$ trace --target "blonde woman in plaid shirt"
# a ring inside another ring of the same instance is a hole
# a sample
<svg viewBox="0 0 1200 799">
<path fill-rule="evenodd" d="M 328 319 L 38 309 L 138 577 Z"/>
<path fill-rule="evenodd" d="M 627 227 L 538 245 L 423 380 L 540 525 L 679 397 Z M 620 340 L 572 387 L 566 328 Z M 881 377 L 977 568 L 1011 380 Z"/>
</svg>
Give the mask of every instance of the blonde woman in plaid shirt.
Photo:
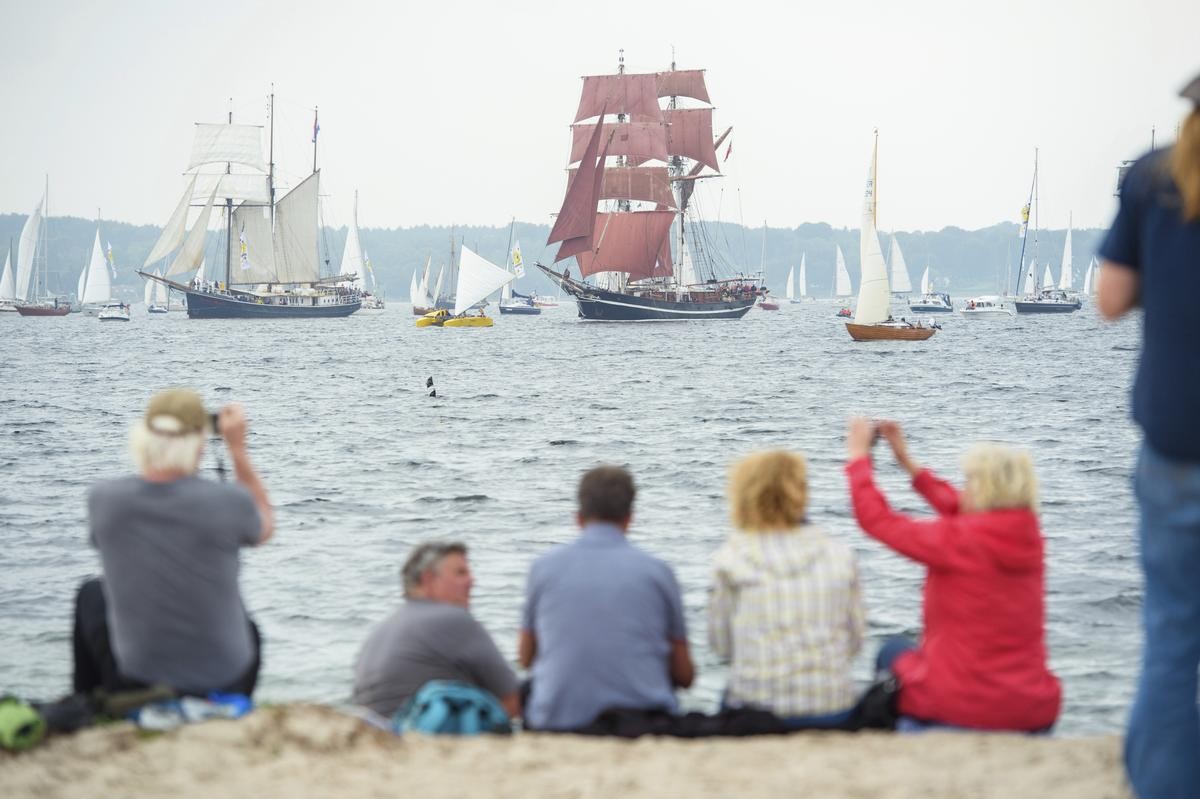
<svg viewBox="0 0 1200 799">
<path fill-rule="evenodd" d="M 708 634 L 711 649 L 731 667 L 724 703 L 726 707 L 753 707 L 771 711 L 794 727 L 840 727 L 848 721 L 857 696 L 849 671 L 864 637 L 865 620 L 856 562 L 851 548 L 807 522 L 807 464 L 801 455 L 780 450 L 753 454 L 736 463 L 730 472 L 729 493 L 734 531 L 716 554 L 708 612 Z"/>
</svg>

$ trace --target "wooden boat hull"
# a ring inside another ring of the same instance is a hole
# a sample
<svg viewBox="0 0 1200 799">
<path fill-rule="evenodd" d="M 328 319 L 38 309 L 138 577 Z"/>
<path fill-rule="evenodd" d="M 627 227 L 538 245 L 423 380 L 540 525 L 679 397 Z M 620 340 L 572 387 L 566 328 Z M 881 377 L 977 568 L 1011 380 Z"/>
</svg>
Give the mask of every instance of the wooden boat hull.
<svg viewBox="0 0 1200 799">
<path fill-rule="evenodd" d="M 70 307 L 66 305 L 52 306 L 27 306 L 19 305 L 15 308 L 21 316 L 40 317 L 59 317 L 67 315 L 70 311 Z"/>
<path fill-rule="evenodd" d="M 925 340 L 931 337 L 935 332 L 934 328 L 920 327 L 901 327 L 889 325 L 863 325 L 847 322 L 846 327 L 851 337 L 856 341 L 891 340 Z"/>
</svg>

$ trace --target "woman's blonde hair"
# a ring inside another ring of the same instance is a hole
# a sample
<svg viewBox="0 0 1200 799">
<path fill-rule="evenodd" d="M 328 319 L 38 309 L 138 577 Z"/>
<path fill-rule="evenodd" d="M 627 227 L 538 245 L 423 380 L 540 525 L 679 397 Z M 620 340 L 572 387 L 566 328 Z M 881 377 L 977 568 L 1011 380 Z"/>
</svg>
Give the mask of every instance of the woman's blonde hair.
<svg viewBox="0 0 1200 799">
<path fill-rule="evenodd" d="M 729 495 L 733 524 L 740 529 L 750 531 L 763 531 L 787 529 L 797 526 L 804 518 L 808 500 L 807 467 L 805 459 L 799 454 L 781 450 L 753 453 L 736 462 L 731 469 L 729 477 Z"/>
<path fill-rule="evenodd" d="M 1034 471 L 1031 457 L 1027 451 L 990 443 L 981 443 L 973 446 L 963 457 L 963 465 L 972 508 L 978 511 L 1009 508 L 1027 508 L 1036 512 L 1038 504 L 1038 484 Z"/>
<path fill-rule="evenodd" d="M 1200 219 L 1200 107 L 1196 107 L 1183 121 L 1177 141 L 1171 148 L 1169 159 L 1170 172 L 1183 200 L 1183 214 L 1185 223 Z"/>
<path fill-rule="evenodd" d="M 157 432 L 147 427 L 146 420 L 140 419 L 131 426 L 129 441 L 129 450 L 132 458 L 140 471 L 178 471 L 191 474 L 197 471 L 204 444 L 203 433 Z M 182 426 L 175 417 L 155 416 L 155 427 L 162 430 L 182 430 Z"/>
</svg>

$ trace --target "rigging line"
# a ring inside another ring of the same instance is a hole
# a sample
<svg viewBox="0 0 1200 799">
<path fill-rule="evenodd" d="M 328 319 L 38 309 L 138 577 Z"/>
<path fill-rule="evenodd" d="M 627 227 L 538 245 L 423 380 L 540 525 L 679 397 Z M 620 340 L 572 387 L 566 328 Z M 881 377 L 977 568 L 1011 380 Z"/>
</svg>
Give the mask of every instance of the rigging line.
<svg viewBox="0 0 1200 799">
<path fill-rule="evenodd" d="M 740 185 L 737 190 L 738 194 L 739 216 L 739 223 L 741 227 L 742 259 L 743 267 L 748 261 L 746 247 L 745 228 Z"/>
</svg>

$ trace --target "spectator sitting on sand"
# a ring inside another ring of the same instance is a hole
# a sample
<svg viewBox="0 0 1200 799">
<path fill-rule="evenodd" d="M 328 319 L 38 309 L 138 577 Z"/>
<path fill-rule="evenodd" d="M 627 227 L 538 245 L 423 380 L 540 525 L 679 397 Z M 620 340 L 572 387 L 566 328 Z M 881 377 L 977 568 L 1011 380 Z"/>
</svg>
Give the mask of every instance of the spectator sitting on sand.
<svg viewBox="0 0 1200 799">
<path fill-rule="evenodd" d="M 805 459 L 791 452 L 777 451 L 752 454 L 735 464 L 728 479 L 731 514 L 737 528 L 716 553 L 708 613 L 709 642 L 714 654 L 731 663 L 725 706 L 767 709 L 795 728 L 835 727 L 848 722 L 856 696 L 849 670 L 864 637 L 864 614 L 855 558 L 851 548 L 808 523 L 805 515 L 808 491 Z"/>
<path fill-rule="evenodd" d="M 576 539 L 539 557 L 530 568 L 519 646 L 520 664 L 531 669 L 531 689 L 525 709 L 526 726 L 536 729 L 566 731 L 582 728 L 607 709 L 678 711 L 673 688 L 690 686 L 694 677 L 678 584 L 670 567 L 627 541 L 635 494 L 634 482 L 626 470 L 606 465 L 587 472 L 579 482 L 577 522 L 582 532 Z"/>
<path fill-rule="evenodd" d="M 355 669 L 354 702 L 389 718 L 426 683 L 437 679 L 470 683 L 495 695 L 511 718 L 520 716 L 518 680 L 486 631 L 469 612 L 470 593 L 473 585 L 465 544 L 455 542 L 427 542 L 415 548 L 401 569 L 405 602 L 370 633 L 359 655 Z"/>
<path fill-rule="evenodd" d="M 239 590 L 239 548 L 265 543 L 273 533 L 273 513 L 265 490 L 246 452 L 246 417 L 238 404 L 221 408 L 218 425 L 233 462 L 236 483 L 213 482 L 196 476 L 210 417 L 197 393 L 175 388 L 155 394 L 130 434 L 130 450 L 141 474 L 98 483 L 90 493 L 88 503 L 90 539 L 99 552 L 105 578 L 85 581 L 77 595 L 73 636 L 75 693 L 90 693 L 99 688 L 116 691 L 163 683 L 180 692 L 202 696 L 214 691 L 251 695 L 256 684 L 260 662 L 258 629 L 248 618 Z"/>
<path fill-rule="evenodd" d="M 877 670 L 893 672 L 899 682 L 899 714 L 927 722 L 992 730 L 1043 731 L 1052 727 L 1062 703 L 1060 681 L 1048 670 L 1045 640 L 1043 543 L 1036 511 L 1036 482 L 1029 454 L 997 445 L 977 445 L 964 456 L 966 485 L 962 493 L 918 465 L 909 455 L 905 439 L 897 422 L 851 419 L 847 439 L 849 461 L 846 467 L 855 515 L 864 532 L 927 567 L 923 607 L 923 632 L 920 644 L 897 638 L 885 643 L 877 658 Z M 893 511 L 874 482 L 870 450 L 877 434 L 888 441 L 898 463 L 911 475 L 913 487 L 938 511 L 935 519 L 914 519 Z"/>
</svg>

